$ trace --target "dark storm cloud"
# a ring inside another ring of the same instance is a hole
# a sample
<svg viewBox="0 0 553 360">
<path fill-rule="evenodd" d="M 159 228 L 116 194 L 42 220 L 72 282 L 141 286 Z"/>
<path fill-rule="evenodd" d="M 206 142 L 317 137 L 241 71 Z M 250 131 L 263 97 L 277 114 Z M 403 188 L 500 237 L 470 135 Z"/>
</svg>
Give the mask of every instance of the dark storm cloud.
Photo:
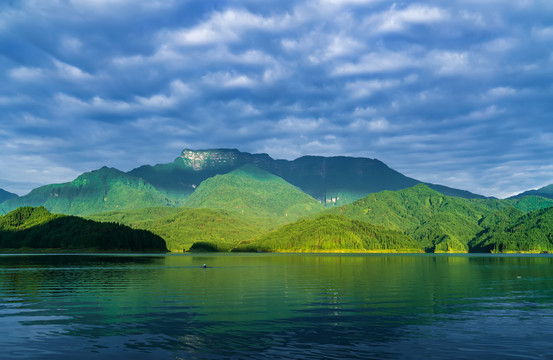
<svg viewBox="0 0 553 360">
<path fill-rule="evenodd" d="M 552 145 L 553 41 L 553 5 L 542 1 L 424 1 L 404 3 L 374 0 L 238 1 L 200 2 L 196 1 L 80 0 L 22 0 L 0 4 L 0 150 L 0 176 L 0 187 L 23 194 L 35 185 L 71 180 L 80 173 L 106 165 L 128 170 L 139 165 L 172 161 L 183 148 L 230 147 L 252 152 L 266 152 L 276 158 L 293 158 L 308 154 L 365 156 L 379 159 L 407 175 L 488 195 L 503 196 L 553 182 Z"/>
</svg>

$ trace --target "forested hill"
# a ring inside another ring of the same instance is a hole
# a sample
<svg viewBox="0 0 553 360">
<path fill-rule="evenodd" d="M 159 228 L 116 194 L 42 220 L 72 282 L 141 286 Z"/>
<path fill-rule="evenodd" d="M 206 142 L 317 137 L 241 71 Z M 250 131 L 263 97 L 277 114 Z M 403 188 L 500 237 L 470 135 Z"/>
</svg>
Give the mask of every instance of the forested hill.
<svg viewBox="0 0 553 360">
<path fill-rule="evenodd" d="M 247 164 L 229 173 L 204 180 L 193 194 L 185 201 L 185 205 L 192 208 L 200 208 L 223 209 L 237 212 L 241 214 L 256 217 L 269 217 L 275 222 L 291 222 L 303 216 L 324 210 L 324 208 L 319 202 L 296 187 L 288 183 L 283 179 L 268 172 L 257 168 L 253 165 Z"/>
<path fill-rule="evenodd" d="M 160 237 L 144 230 L 134 230 L 126 226 L 110 223 L 100 223 L 78 217 L 51 213 L 43 207 L 23 207 L 0 217 L 0 249 L 9 250 L 24 249 L 31 250 L 62 250 L 77 251 L 81 250 L 94 251 L 118 251 L 163 252 L 167 251 L 165 241 Z"/>
<path fill-rule="evenodd" d="M 142 179 L 132 176 L 113 168 L 104 167 L 98 170 L 82 174 L 71 182 L 60 184 L 53 184 L 40 187 L 33 190 L 27 195 L 12 199 L 0 204 L 0 214 L 6 213 L 19 207 L 30 206 L 43 206 L 51 212 L 75 215 L 83 215 L 118 210 L 135 209 L 156 206 L 169 206 L 177 204 L 170 200 L 151 185 Z"/>
<path fill-rule="evenodd" d="M 5 201 L 13 198 L 17 198 L 18 196 L 18 195 L 11 193 L 2 189 L 0 189 L 0 203 L 4 202 Z"/>
<path fill-rule="evenodd" d="M 532 195 L 537 196 L 553 199 L 553 184 L 534 190 L 530 190 L 511 197 L 511 199 L 518 199 L 523 197 Z"/>
<path fill-rule="evenodd" d="M 218 209 L 162 208 L 158 207 L 126 211 L 118 211 L 92 215 L 86 217 L 96 221 L 121 223 L 136 229 L 144 229 L 160 236 L 165 240 L 170 251 L 179 252 L 189 249 L 194 242 L 207 242 L 211 244 L 211 248 L 220 251 L 226 251 L 235 246 L 239 241 L 256 237 L 278 226 L 274 219 L 245 216 L 237 212 Z"/>
<path fill-rule="evenodd" d="M 286 225 L 275 231 L 269 233 L 251 241 L 242 241 L 233 251 L 290 251 L 301 252 L 310 251 L 337 252 L 346 251 L 363 252 L 370 251 L 393 252 L 423 252 L 422 247 L 413 238 L 398 231 L 391 230 L 362 221 L 352 220 L 342 216 L 325 214 L 312 219 L 305 219 Z"/>
<path fill-rule="evenodd" d="M 394 192 L 385 191 L 369 195 L 351 204 L 329 210 L 330 212 L 343 215 L 349 218 L 365 221 L 388 228 L 405 232 L 419 242 L 426 251 L 465 252 L 470 250 L 469 243 L 480 233 L 486 229 L 483 225 L 486 217 L 510 207 L 519 207 L 525 210 L 551 206 L 552 202 L 547 199 L 534 197 L 515 200 L 498 200 L 494 199 L 480 200 L 469 200 L 456 197 L 446 196 L 422 184 L 410 188 Z"/>
<path fill-rule="evenodd" d="M 499 215 L 494 216 L 487 229 L 481 233 L 469 244 L 474 252 L 524 252 L 529 251 L 538 252 L 542 251 L 553 252 L 553 208 L 548 208 L 524 214 L 517 213 L 513 214 L 498 213 Z"/>
</svg>

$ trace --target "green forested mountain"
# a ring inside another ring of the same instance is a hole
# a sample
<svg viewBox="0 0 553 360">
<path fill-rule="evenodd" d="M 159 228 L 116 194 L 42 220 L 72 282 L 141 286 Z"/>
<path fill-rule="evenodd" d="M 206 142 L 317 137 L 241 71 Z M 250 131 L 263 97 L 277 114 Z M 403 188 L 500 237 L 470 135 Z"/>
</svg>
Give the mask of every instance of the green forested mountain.
<svg viewBox="0 0 553 360">
<path fill-rule="evenodd" d="M 529 195 L 524 197 L 519 198 L 499 200 L 503 203 L 507 205 L 526 212 L 530 212 L 546 208 L 553 206 L 553 197 L 551 198 L 544 197 L 533 195 Z M 484 201 L 489 202 L 488 199 Z"/>
<path fill-rule="evenodd" d="M 446 196 L 423 185 L 419 184 L 411 188 L 394 192 L 386 191 L 369 195 L 351 204 L 329 210 L 333 213 L 340 214 L 352 219 L 356 219 L 365 221 L 388 228 L 402 231 L 419 241 L 426 251 L 462 252 L 469 251 L 469 242 L 479 233 L 485 230 L 483 223 L 486 217 L 492 214 L 496 211 L 519 206 L 524 209 L 550 205 L 548 201 L 539 198 L 503 201 L 493 199 L 485 200 L 470 200 Z"/>
<path fill-rule="evenodd" d="M 328 206 L 347 204 L 368 194 L 385 190 L 399 190 L 413 186 L 421 182 L 405 176 L 375 159 L 339 156 L 335 157 L 305 156 L 292 161 L 284 160 L 274 160 L 266 154 L 251 154 L 234 149 L 190 150 L 185 149 L 180 156 L 171 163 L 152 166 L 142 166 L 129 172 L 130 175 L 141 177 L 174 198 L 180 199 L 188 197 L 201 182 L 210 177 L 228 173 L 246 164 L 251 164 L 282 178 Z M 482 196 L 440 185 L 427 184 L 431 187 L 445 194 L 470 198 L 483 198 Z"/>
<path fill-rule="evenodd" d="M 40 249 L 110 251 L 167 251 L 165 241 L 160 237 L 149 232 L 141 230 L 134 230 L 126 226 L 110 223 L 100 223 L 76 217 L 50 213 L 43 207 L 22 207 L 0 217 L 0 249 Z"/>
<path fill-rule="evenodd" d="M 117 210 L 134 209 L 159 206 L 180 206 L 204 180 L 220 175 L 227 174 L 245 165 L 251 165 L 282 178 L 328 207 L 349 203 L 368 194 L 384 190 L 397 190 L 410 187 L 420 182 L 391 169 L 383 163 L 375 159 L 346 157 L 342 156 L 335 157 L 305 156 L 292 161 L 284 160 L 274 160 L 266 154 L 253 154 L 227 149 L 199 150 L 185 150 L 173 163 L 150 166 L 142 166 L 127 173 L 105 167 L 101 169 L 83 174 L 70 183 L 47 185 L 34 189 L 27 195 L 0 203 L 0 214 L 8 212 L 21 206 L 44 206 L 48 209 L 57 213 L 81 215 Z M 482 197 L 468 192 L 439 185 L 428 184 L 442 193 L 471 198 Z"/>
<path fill-rule="evenodd" d="M 11 193 L 2 189 L 0 189 L 0 203 L 4 202 L 5 201 L 10 199 L 17 198 L 18 196 L 18 195 Z"/>
<path fill-rule="evenodd" d="M 27 195 L 12 199 L 0 204 L 0 213 L 6 213 L 21 206 L 43 206 L 52 212 L 65 214 L 82 215 L 117 210 L 134 209 L 155 206 L 169 206 L 177 204 L 168 198 L 142 179 L 131 176 L 116 169 L 104 167 L 98 170 L 82 174 L 73 181 L 68 183 L 47 185 L 33 190 Z"/>
<path fill-rule="evenodd" d="M 547 208 L 524 214 L 517 212 L 512 213 L 512 210 L 504 210 L 494 214 L 488 228 L 471 241 L 470 245 L 473 251 L 478 252 L 530 252 L 553 251 L 553 208 Z"/>
<path fill-rule="evenodd" d="M 539 196 L 545 198 L 553 199 L 553 184 L 540 188 L 536 190 L 530 190 L 511 197 L 511 199 L 519 199 L 529 195 Z"/>
<path fill-rule="evenodd" d="M 270 218 L 276 223 L 291 222 L 310 213 L 322 211 L 324 208 L 319 202 L 279 177 L 248 164 L 224 175 L 217 175 L 202 182 L 191 196 L 185 201 L 185 205 L 191 208 L 202 208 L 223 209 L 237 212 L 249 216 Z"/>
<path fill-rule="evenodd" d="M 250 241 L 243 241 L 233 250 L 238 251 L 295 251 L 299 252 L 310 251 L 390 251 L 407 252 L 422 252 L 421 246 L 412 238 L 398 231 L 390 230 L 361 221 L 349 219 L 343 216 L 326 214 L 314 218 L 300 220 L 294 223 L 285 225 L 277 230 Z"/>
<path fill-rule="evenodd" d="M 242 240 L 254 238 L 276 227 L 270 218 L 251 218 L 235 212 L 217 209 L 161 208 L 148 208 L 123 212 L 119 211 L 92 215 L 87 218 L 97 221 L 118 223 L 127 225 L 133 228 L 147 230 L 160 236 L 165 240 L 170 251 L 179 252 L 189 248 L 194 243 L 202 242 L 211 244 L 212 250 L 224 251 L 228 250 Z"/>
</svg>

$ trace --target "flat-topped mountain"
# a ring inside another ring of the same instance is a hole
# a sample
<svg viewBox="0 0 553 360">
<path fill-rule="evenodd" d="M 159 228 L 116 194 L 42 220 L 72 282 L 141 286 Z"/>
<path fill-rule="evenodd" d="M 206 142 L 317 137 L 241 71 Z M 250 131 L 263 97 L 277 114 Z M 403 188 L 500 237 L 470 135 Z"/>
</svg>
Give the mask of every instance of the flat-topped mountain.
<svg viewBox="0 0 553 360">
<path fill-rule="evenodd" d="M 27 195 L 12 199 L 0 204 L 0 214 L 8 212 L 22 206 L 43 206 L 52 212 L 75 215 L 83 215 L 109 211 L 141 208 L 155 206 L 166 206 L 174 204 L 167 196 L 156 190 L 153 186 L 142 179 L 132 176 L 113 168 L 104 167 L 98 170 L 82 174 L 71 182 L 59 184 L 53 184 L 40 187 L 33 190 Z"/>
<path fill-rule="evenodd" d="M 384 190 L 399 190 L 413 186 L 421 182 L 403 175 L 376 159 L 340 156 L 333 157 L 311 156 L 304 156 L 292 161 L 272 159 L 268 154 L 252 154 L 234 149 L 192 150 L 185 149 L 172 163 L 152 166 L 142 166 L 129 172 L 130 175 L 140 177 L 152 184 L 158 189 L 178 198 L 187 198 L 203 180 L 213 176 L 227 173 L 246 164 L 250 164 L 280 177 L 326 205 L 339 205 L 351 202 L 368 194 Z M 440 185 L 427 184 L 431 187 L 447 195 L 458 196 L 469 198 L 482 198 L 482 196 Z"/>
<path fill-rule="evenodd" d="M 11 193 L 2 189 L 0 189 L 0 203 L 10 199 L 17 198 L 18 196 L 17 194 Z"/>
</svg>

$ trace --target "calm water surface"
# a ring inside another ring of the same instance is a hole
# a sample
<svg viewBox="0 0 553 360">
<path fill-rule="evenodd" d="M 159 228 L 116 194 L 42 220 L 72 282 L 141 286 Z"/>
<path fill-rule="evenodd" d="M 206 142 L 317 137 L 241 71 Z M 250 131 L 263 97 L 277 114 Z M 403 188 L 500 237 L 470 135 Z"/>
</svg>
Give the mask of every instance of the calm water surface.
<svg viewBox="0 0 553 360">
<path fill-rule="evenodd" d="M 553 359 L 553 256 L 330 255 L 248 254 L 244 255 L 157 255 L 0 255 L 0 358 L 5 359 L 286 359 L 381 359 L 392 358 L 427 359 L 476 358 L 499 359 Z"/>
</svg>

